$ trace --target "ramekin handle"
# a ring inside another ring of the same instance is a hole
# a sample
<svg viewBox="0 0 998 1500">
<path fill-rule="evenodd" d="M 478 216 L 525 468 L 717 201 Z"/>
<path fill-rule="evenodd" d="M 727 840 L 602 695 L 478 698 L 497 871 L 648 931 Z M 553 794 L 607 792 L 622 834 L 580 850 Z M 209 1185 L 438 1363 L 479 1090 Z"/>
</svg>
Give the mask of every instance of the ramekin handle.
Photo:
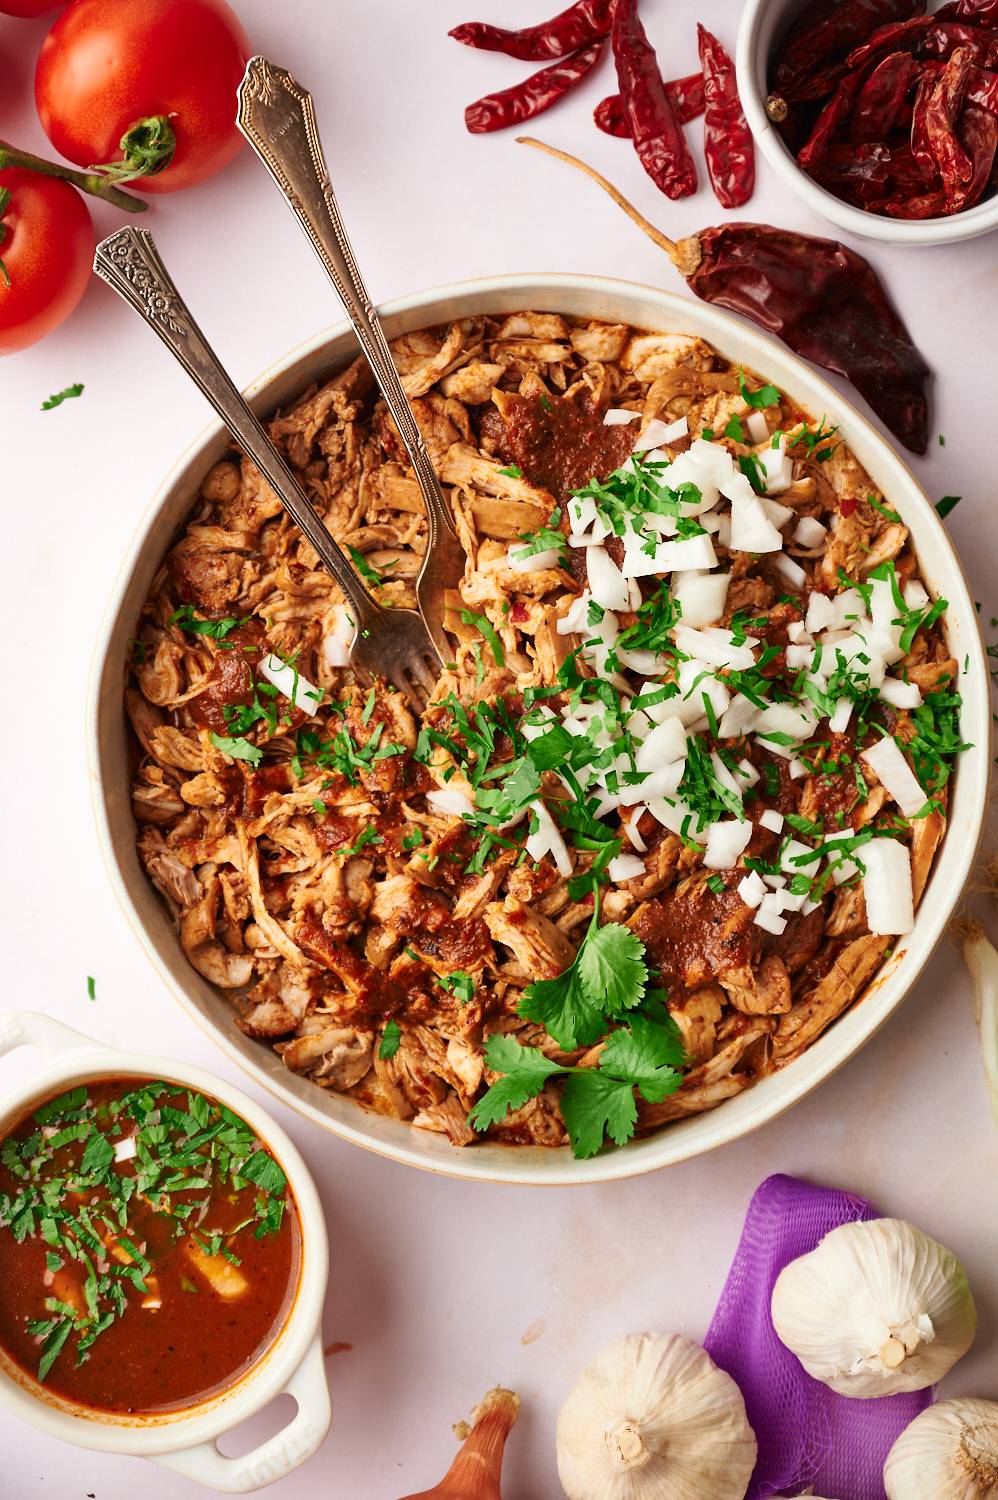
<svg viewBox="0 0 998 1500">
<path fill-rule="evenodd" d="M 103 1046 L 93 1039 L 42 1013 L 30 1011 L 14 1011 L 0 1015 L 0 1057 L 23 1046 L 38 1046 L 47 1056 L 64 1056 L 91 1051 Z"/>
<path fill-rule="evenodd" d="M 239 1458 L 229 1458 L 220 1453 L 214 1440 L 186 1449 L 154 1456 L 156 1461 L 210 1488 L 226 1493 L 246 1493 L 260 1489 L 290 1473 L 312 1457 L 326 1437 L 331 1421 L 331 1405 L 320 1336 L 318 1334 L 298 1368 L 282 1389 L 298 1403 L 298 1410 L 291 1422 L 278 1433 L 255 1449 Z"/>
</svg>

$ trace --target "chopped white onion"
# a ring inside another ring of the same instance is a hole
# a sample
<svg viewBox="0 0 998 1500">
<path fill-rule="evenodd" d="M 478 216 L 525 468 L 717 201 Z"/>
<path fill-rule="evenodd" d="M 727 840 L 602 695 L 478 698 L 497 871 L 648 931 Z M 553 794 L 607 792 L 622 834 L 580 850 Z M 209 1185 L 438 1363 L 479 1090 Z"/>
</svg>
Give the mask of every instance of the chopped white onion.
<svg viewBox="0 0 998 1500">
<path fill-rule="evenodd" d="M 845 733 L 852 715 L 854 704 L 850 698 L 844 696 L 837 699 L 832 713 L 829 718 L 829 728 L 832 733 Z"/>
<path fill-rule="evenodd" d="M 795 588 L 803 588 L 807 580 L 807 575 L 797 562 L 784 553 L 775 558 L 774 564 L 778 572 Z"/>
<path fill-rule="evenodd" d="M 122 1162 L 130 1160 L 136 1156 L 137 1150 L 136 1136 L 133 1134 L 114 1142 L 114 1158 L 116 1162 Z"/>
<path fill-rule="evenodd" d="M 796 740 L 801 741 L 807 738 L 814 728 L 815 718 L 809 707 L 797 707 L 781 703 L 771 703 L 758 712 L 756 731 L 764 740 L 766 732 L 787 735 Z M 779 750 L 784 747 L 771 743 L 766 748 Z"/>
<path fill-rule="evenodd" d="M 753 648 L 759 644 L 758 638 L 744 637 L 739 641 L 732 631 L 721 628 L 706 627 L 697 630 L 683 623 L 674 628 L 674 641 L 678 649 L 688 656 L 696 658 L 713 666 L 742 670 L 751 668 L 755 661 Z"/>
<path fill-rule="evenodd" d="M 745 424 L 754 444 L 763 444 L 769 442 L 770 432 L 767 418 L 763 410 L 754 409 L 749 412 Z"/>
<path fill-rule="evenodd" d="M 777 528 L 781 529 L 794 515 L 793 509 L 765 496 L 758 496 L 759 502 L 764 512 Z"/>
<path fill-rule="evenodd" d="M 759 818 L 759 825 L 771 831 L 778 834 L 782 831 L 784 824 L 784 815 L 773 809 L 766 809 Z"/>
<path fill-rule="evenodd" d="M 510 548 L 507 557 L 507 566 L 516 573 L 526 573 L 556 568 L 561 560 L 561 551 L 555 547 L 532 553 L 528 547 Z"/>
<path fill-rule="evenodd" d="M 778 903 L 772 902 L 768 895 L 763 900 L 753 919 L 753 923 L 774 935 L 780 935 L 786 930 L 787 920 L 779 914 Z"/>
<path fill-rule="evenodd" d="M 861 752 L 861 758 L 871 769 L 905 816 L 911 816 L 920 811 L 926 802 L 926 795 L 893 736 L 885 735 L 878 743 Z"/>
<path fill-rule="evenodd" d="M 929 595 L 920 581 L 913 579 L 906 584 L 903 590 L 903 596 L 906 606 L 911 610 L 921 610 L 929 603 Z"/>
<path fill-rule="evenodd" d="M 766 493 L 779 493 L 788 489 L 793 481 L 793 461 L 785 447 L 785 442 L 782 437 L 778 448 L 768 447 L 758 456 L 766 476 Z"/>
<path fill-rule="evenodd" d="M 637 855 L 622 853 L 610 860 L 607 866 L 607 870 L 611 880 L 617 883 L 642 876 L 646 873 L 644 863 Z"/>
<path fill-rule="evenodd" d="M 668 424 L 655 417 L 635 442 L 634 453 L 641 453 L 657 447 L 662 444 L 671 444 L 688 435 L 688 422 L 685 415 Z"/>
<path fill-rule="evenodd" d="M 310 716 L 315 716 L 323 699 L 323 693 L 293 667 L 271 652 L 259 662 L 259 671 L 292 705 Z"/>
<path fill-rule="evenodd" d="M 473 803 L 459 787 L 444 787 L 429 791 L 426 795 L 427 802 L 434 811 L 446 815 L 458 816 L 471 815 L 474 811 Z"/>
<path fill-rule="evenodd" d="M 647 852 L 647 844 L 638 829 L 639 820 L 648 809 L 643 804 L 631 809 L 630 818 L 620 820 L 624 832 L 634 848 L 640 852 Z"/>
<path fill-rule="evenodd" d="M 323 654 L 327 665 L 334 668 L 348 665 L 350 652 L 356 629 L 355 623 L 349 615 L 346 604 L 338 604 L 333 606 L 331 613 L 332 617 L 330 628 L 323 640 Z"/>
<path fill-rule="evenodd" d="M 628 610 L 630 601 L 630 593 L 624 576 L 605 548 L 597 546 L 588 549 L 586 555 L 587 576 L 593 599 L 606 610 Z"/>
<path fill-rule="evenodd" d="M 652 771 L 686 756 L 686 734 L 681 722 L 677 717 L 670 717 L 654 727 L 637 749 L 634 762 L 639 771 Z"/>
<path fill-rule="evenodd" d="M 743 903 L 750 908 L 757 909 L 766 895 L 767 888 L 757 871 L 749 871 L 740 881 L 737 887 L 737 891 Z"/>
<path fill-rule="evenodd" d="M 736 694 L 720 720 L 718 728 L 720 739 L 739 737 L 755 726 L 760 711 L 757 705 L 742 694 Z"/>
<path fill-rule="evenodd" d="M 733 499 L 731 509 L 731 550 L 755 553 L 780 552 L 784 544 L 781 534 L 766 515 L 756 496 L 749 485 L 747 495 Z"/>
<path fill-rule="evenodd" d="M 890 705 L 899 709 L 914 709 L 922 704 L 922 692 L 916 683 L 907 682 L 887 675 L 879 687 L 879 697 Z"/>
<path fill-rule="evenodd" d="M 745 780 L 751 786 L 756 784 L 761 779 L 760 774 L 748 759 L 742 759 L 738 764 L 737 770 L 740 777 Z"/>
<path fill-rule="evenodd" d="M 820 547 L 823 543 L 828 529 L 815 518 L 805 516 L 801 517 L 791 539 L 803 547 L 811 549 Z"/>
<path fill-rule="evenodd" d="M 732 819 L 711 823 L 706 830 L 707 839 L 703 862 L 705 868 L 717 870 L 733 868 L 751 839 L 753 826 L 748 820 L 742 821 Z"/>
<path fill-rule="evenodd" d="M 837 619 L 837 614 L 835 602 L 831 597 L 815 590 L 810 594 L 805 619 L 806 630 L 813 636 L 833 626 Z"/>
<path fill-rule="evenodd" d="M 673 600 L 681 605 L 681 618 L 684 624 L 695 628 L 716 623 L 724 613 L 731 573 L 708 573 L 697 570 L 683 571 L 675 581 L 672 591 Z"/>
<path fill-rule="evenodd" d="M 605 412 L 603 422 L 604 426 L 626 425 L 641 418 L 641 412 L 610 408 Z"/>
<path fill-rule="evenodd" d="M 907 846 L 897 840 L 879 837 L 864 847 L 861 855 L 865 868 L 863 883 L 868 925 L 872 934 L 901 935 L 911 932 L 914 926 L 913 892 L 910 855 Z"/>
<path fill-rule="evenodd" d="M 530 811 L 536 815 L 538 828 L 535 833 L 528 835 L 525 846 L 532 859 L 539 861 L 547 854 L 551 855 L 559 874 L 565 879 L 572 874 L 573 867 L 567 846 L 561 832 L 542 801 L 536 800 L 530 804 Z"/>
<path fill-rule="evenodd" d="M 743 790 L 731 770 L 725 763 L 718 751 L 715 749 L 710 751 L 710 757 L 715 776 L 719 784 L 741 801 L 743 795 Z"/>
</svg>

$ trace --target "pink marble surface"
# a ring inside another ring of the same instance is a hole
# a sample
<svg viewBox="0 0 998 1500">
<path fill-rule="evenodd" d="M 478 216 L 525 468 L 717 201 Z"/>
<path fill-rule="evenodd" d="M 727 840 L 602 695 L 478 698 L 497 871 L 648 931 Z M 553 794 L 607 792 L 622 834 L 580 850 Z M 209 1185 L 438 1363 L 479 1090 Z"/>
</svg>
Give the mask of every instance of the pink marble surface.
<svg viewBox="0 0 998 1500">
<path fill-rule="evenodd" d="M 534 1191 L 460 1183 L 417 1174 L 350 1148 L 279 1108 L 277 1113 L 311 1163 L 327 1207 L 333 1268 L 325 1337 L 354 1346 L 330 1360 L 335 1427 L 318 1457 L 271 1492 L 282 1500 L 324 1495 L 389 1500 L 436 1480 L 455 1449 L 449 1426 L 497 1381 L 518 1389 L 525 1405 L 508 1454 L 508 1500 L 557 1495 L 553 1421 L 578 1368 L 612 1336 L 649 1327 L 703 1336 L 733 1251 L 749 1195 L 775 1169 L 851 1188 L 942 1238 L 964 1259 L 982 1312 L 979 1338 L 944 1390 L 998 1397 L 998 1145 L 983 1082 L 968 985 L 956 952 L 940 950 L 899 1014 L 852 1064 L 784 1118 L 726 1150 L 660 1174 L 608 1187 Z M 91 819 L 82 727 L 91 645 L 126 542 L 163 473 L 207 420 L 207 408 L 147 332 L 95 283 L 74 319 L 46 343 L 0 366 L 5 516 L 6 731 L 0 743 L 5 791 L 2 881 L 8 1007 L 33 1005 L 114 1044 L 147 1046 L 236 1077 L 236 1070 L 178 1009 L 145 960 L 107 889 Z M 666 260 L 585 182 L 502 137 L 466 137 L 460 110 L 475 95 L 518 79 L 522 65 L 457 48 L 445 31 L 478 10 L 525 24 L 545 13 L 542 0 L 289 0 L 237 0 L 255 48 L 290 67 L 314 92 L 338 196 L 373 293 L 379 299 L 465 277 L 517 270 L 589 271 L 679 287 Z M 260 168 L 246 151 L 220 179 L 186 195 L 158 198 L 146 219 L 187 299 L 239 383 L 341 313 Z M 930 493 L 965 497 L 949 520 L 988 621 L 998 610 L 992 467 L 983 443 L 994 424 L 998 281 L 993 238 L 946 250 L 870 250 L 937 373 L 932 448 L 915 467 Z M 74 1451 L 0 1414 L 1 1492 L 13 1498 L 195 1500 L 197 1486 L 150 1464 Z M 598 136 L 588 117 L 613 78 L 606 70 L 537 126 L 537 133 L 600 164 L 666 232 L 686 233 L 722 217 L 708 191 L 677 206 L 659 197 L 625 144 Z M 648 28 L 670 73 L 693 69 L 698 16 L 733 45 L 739 7 L 726 0 L 643 0 Z M 0 18 L 0 70 L 5 82 L 4 136 L 43 149 L 31 102 L 30 73 L 44 26 Z M 821 233 L 824 226 L 789 199 L 763 165 L 751 216 Z M 42 415 L 41 398 L 75 380 L 86 382 L 84 398 Z M 101 233 L 118 223 L 113 209 L 95 206 Z M 0 1064 L 0 1090 L 13 1077 L 11 1060 Z M 87 1003 L 86 975 L 95 975 L 97 1000 Z"/>
</svg>

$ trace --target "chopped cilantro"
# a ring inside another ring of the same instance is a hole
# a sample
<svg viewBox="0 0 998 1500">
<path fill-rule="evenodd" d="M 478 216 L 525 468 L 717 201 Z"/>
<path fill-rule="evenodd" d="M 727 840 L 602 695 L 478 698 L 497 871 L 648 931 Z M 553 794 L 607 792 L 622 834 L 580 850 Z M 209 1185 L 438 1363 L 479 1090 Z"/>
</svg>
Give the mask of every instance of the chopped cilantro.
<svg viewBox="0 0 998 1500">
<path fill-rule="evenodd" d="M 96 999 L 95 980 L 93 976 L 87 976 L 87 995 L 89 1000 L 93 1001 Z"/>
<path fill-rule="evenodd" d="M 963 497 L 959 496 L 945 495 L 937 502 L 935 507 L 940 517 L 945 518 L 956 506 Z"/>
<path fill-rule="evenodd" d="M 744 370 L 739 370 L 739 387 L 742 398 L 750 408 L 759 410 L 768 408 L 778 405 L 782 399 L 779 390 L 771 384 L 767 384 L 756 390 L 749 390 L 746 383 Z"/>
<path fill-rule="evenodd" d="M 41 404 L 41 410 L 45 411 L 53 409 L 68 399 L 80 398 L 84 390 L 84 385 L 80 383 L 75 383 L 48 397 Z"/>
<path fill-rule="evenodd" d="M 383 1060 L 389 1060 L 395 1056 L 399 1049 L 402 1038 L 402 1033 L 398 1023 L 393 1019 L 389 1019 L 384 1028 L 378 1052 L 379 1058 Z"/>
<path fill-rule="evenodd" d="M 254 745 L 244 737 L 232 737 L 220 736 L 212 730 L 210 737 L 212 744 L 223 753 L 234 759 L 245 761 L 256 768 L 262 760 L 263 752 L 259 746 Z"/>
<path fill-rule="evenodd" d="M 382 574 L 369 563 L 364 555 L 354 546 L 347 544 L 347 550 L 360 576 L 368 582 L 376 586 L 380 585 L 383 581 Z"/>
<path fill-rule="evenodd" d="M 229 617 L 213 620 L 199 618 L 190 604 L 184 604 L 169 617 L 168 624 L 179 624 L 182 629 L 190 634 L 201 635 L 217 640 L 224 640 L 233 630 L 246 624 L 249 617 Z"/>
<path fill-rule="evenodd" d="M 484 613 L 478 613 L 462 608 L 461 615 L 462 622 L 478 629 L 490 647 L 495 665 L 500 667 L 504 665 L 505 657 L 502 643 L 492 623 Z"/>
<path fill-rule="evenodd" d="M 501 468 L 497 471 L 500 476 L 516 479 L 522 479 L 523 473 L 519 466 L 515 464 L 511 464 L 503 468 Z"/>
</svg>

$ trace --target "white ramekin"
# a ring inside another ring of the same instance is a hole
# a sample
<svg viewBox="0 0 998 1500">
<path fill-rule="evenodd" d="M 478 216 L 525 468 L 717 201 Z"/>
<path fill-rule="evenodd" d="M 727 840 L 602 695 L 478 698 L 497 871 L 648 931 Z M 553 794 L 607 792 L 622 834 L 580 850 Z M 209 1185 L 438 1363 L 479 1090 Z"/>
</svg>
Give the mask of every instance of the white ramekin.
<svg viewBox="0 0 998 1500">
<path fill-rule="evenodd" d="M 328 1245 L 321 1205 L 312 1177 L 295 1146 L 274 1120 L 241 1091 L 202 1069 L 160 1057 L 129 1053 L 101 1044 L 43 1015 L 26 1011 L 0 1015 L 0 1056 L 22 1047 L 38 1049 L 42 1057 L 34 1068 L 26 1059 L 23 1081 L 5 1095 L 0 1111 L 0 1137 L 40 1100 L 88 1080 L 111 1075 L 133 1074 L 162 1078 L 212 1095 L 241 1116 L 272 1150 L 285 1171 L 297 1203 L 301 1224 L 302 1261 L 296 1297 L 284 1326 L 262 1356 L 239 1381 L 208 1400 L 176 1412 L 140 1417 L 97 1412 L 44 1391 L 4 1357 L 0 1357 L 0 1401 L 17 1415 L 49 1435 L 85 1448 L 153 1459 L 218 1492 L 241 1493 L 257 1490 L 297 1468 L 315 1453 L 330 1427 L 331 1409 L 321 1342 L 321 1318 L 328 1273 Z M 241 1458 L 228 1458 L 217 1449 L 217 1438 L 259 1412 L 281 1393 L 290 1393 L 299 1407 L 292 1421 L 273 1437 Z"/>
<path fill-rule="evenodd" d="M 766 115 L 767 80 L 772 47 L 807 0 L 746 0 L 739 29 L 736 56 L 739 93 L 754 137 L 769 162 L 788 188 L 810 209 L 856 236 L 897 245 L 926 245 L 947 244 L 974 238 L 998 227 L 998 194 L 994 194 L 969 210 L 949 216 L 917 221 L 897 220 L 854 207 L 823 188 L 801 168 Z"/>
<path fill-rule="evenodd" d="M 704 337 L 729 359 L 771 379 L 813 414 L 839 426 L 843 439 L 910 528 L 927 588 L 948 600 L 947 632 L 952 653 L 963 665 L 963 731 L 974 747 L 963 755 L 954 781 L 949 826 L 912 934 L 904 940 L 864 994 L 802 1057 L 712 1111 L 672 1123 L 655 1134 L 581 1162 L 563 1150 L 482 1143 L 460 1150 L 443 1137 L 364 1110 L 347 1097 L 291 1073 L 272 1049 L 241 1034 L 228 1001 L 189 965 L 168 911 L 140 864 L 130 802 L 130 749 L 122 701 L 130 645 L 152 578 L 196 498 L 201 478 L 230 445 L 217 420 L 194 442 L 162 484 L 138 531 L 109 602 L 90 683 L 88 738 L 96 819 L 112 885 L 150 958 L 173 993 L 233 1059 L 288 1105 L 342 1138 L 408 1165 L 463 1178 L 531 1185 L 572 1185 L 625 1178 L 684 1160 L 739 1137 L 769 1121 L 803 1097 L 857 1052 L 904 1000 L 943 933 L 974 862 L 987 800 L 991 733 L 989 680 L 975 605 L 951 541 L 931 502 L 905 463 L 873 426 L 816 372 L 788 349 L 739 319 L 686 296 L 609 278 L 534 272 L 478 280 L 406 296 L 380 309 L 389 336 L 484 312 L 502 315 L 530 308 Z M 269 413 L 355 356 L 358 347 L 346 322 L 318 334 L 276 364 L 249 388 L 248 398 L 259 414 Z"/>
</svg>

